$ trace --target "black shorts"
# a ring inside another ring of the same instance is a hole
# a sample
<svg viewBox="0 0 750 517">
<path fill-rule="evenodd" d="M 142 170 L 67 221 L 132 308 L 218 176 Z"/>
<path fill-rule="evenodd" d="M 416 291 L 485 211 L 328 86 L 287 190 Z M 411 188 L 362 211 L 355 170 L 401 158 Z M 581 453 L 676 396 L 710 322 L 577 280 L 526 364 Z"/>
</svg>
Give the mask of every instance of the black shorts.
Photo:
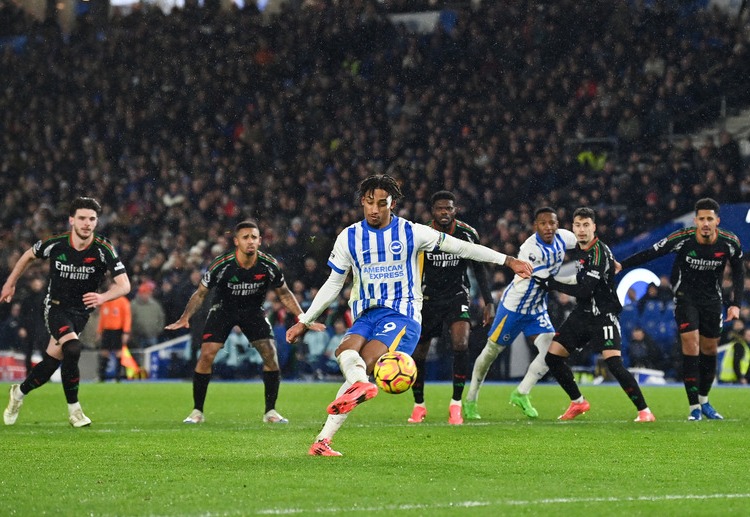
<svg viewBox="0 0 750 517">
<path fill-rule="evenodd" d="M 101 342 L 101 349 L 109 351 L 117 351 L 121 350 L 122 346 L 122 339 L 123 331 L 115 329 L 105 329 L 102 331 Z"/>
<path fill-rule="evenodd" d="M 241 311 L 226 310 L 222 305 L 215 305 L 210 309 L 205 326 L 203 331 L 202 342 L 213 342 L 224 343 L 229 335 L 234 326 L 239 326 L 243 333 L 250 342 L 267 339 L 273 340 L 273 329 L 261 310 Z"/>
<path fill-rule="evenodd" d="M 437 337 L 441 337 L 445 325 L 449 325 L 457 321 L 470 321 L 469 307 L 469 303 L 466 296 L 461 295 L 446 301 L 442 300 L 438 302 L 428 301 L 424 302 L 422 310 L 422 328 L 420 340 L 429 339 Z"/>
<path fill-rule="evenodd" d="M 679 334 L 698 330 L 700 336 L 711 338 L 720 338 L 723 324 L 723 313 L 721 303 L 706 305 L 697 305 L 685 300 L 678 300 L 676 304 L 674 313 Z"/>
<path fill-rule="evenodd" d="M 579 351 L 588 346 L 595 352 L 600 352 L 606 350 L 621 350 L 621 332 L 618 317 L 614 314 L 605 314 L 595 315 L 590 312 L 578 311 L 574 310 L 564 322 L 556 333 L 554 339 L 559 343 L 569 352 Z"/>
<path fill-rule="evenodd" d="M 58 341 L 67 334 L 73 333 L 80 334 L 83 330 L 89 318 L 90 313 L 84 310 L 79 310 L 65 309 L 51 301 L 45 305 L 45 321 L 47 329 L 50 335 L 54 340 Z"/>
</svg>

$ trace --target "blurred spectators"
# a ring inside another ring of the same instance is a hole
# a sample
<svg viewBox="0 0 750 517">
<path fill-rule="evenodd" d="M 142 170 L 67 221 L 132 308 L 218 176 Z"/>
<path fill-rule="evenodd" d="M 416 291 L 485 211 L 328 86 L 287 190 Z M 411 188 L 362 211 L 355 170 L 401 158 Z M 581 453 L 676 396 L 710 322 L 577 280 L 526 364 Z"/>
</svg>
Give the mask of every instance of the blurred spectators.
<svg viewBox="0 0 750 517">
<path fill-rule="evenodd" d="M 416 222 L 429 219 L 426 202 L 433 191 L 447 189 L 456 192 L 463 220 L 477 228 L 484 244 L 513 255 L 528 234 L 528 218 L 539 205 L 555 205 L 564 228 L 574 207 L 585 204 L 597 209 L 598 235 L 609 245 L 689 211 L 696 198 L 709 195 L 721 203 L 750 200 L 750 173 L 735 136 L 725 131 L 716 137 L 671 139 L 669 133 L 686 134 L 715 121 L 723 98 L 733 109 L 750 103 L 746 80 L 750 54 L 744 26 L 716 9 L 684 14 L 669 2 L 562 1 L 449 2 L 456 9 L 430 34 L 417 34 L 390 22 L 383 9 L 417 9 L 416 2 L 299 2 L 283 6 L 281 14 L 264 17 L 253 7 L 209 14 L 192 1 L 168 15 L 144 3 L 126 17 L 118 13 L 100 26 L 85 14 L 65 39 L 54 23 L 35 23 L 6 1 L 0 10 L 0 38 L 19 35 L 20 41 L 1 39 L 0 153 L 0 273 L 37 239 L 59 232 L 70 200 L 81 193 L 99 198 L 104 206 L 99 226 L 115 243 L 134 283 L 155 282 L 154 293 L 168 314 L 182 309 L 210 260 L 231 243 L 224 230 L 244 218 L 258 219 L 265 249 L 279 259 L 296 294 L 306 300 L 328 274 L 324 266 L 336 233 L 362 216 L 350 197 L 358 181 L 374 172 L 390 172 L 400 180 L 406 197 L 396 210 Z M 498 286 L 507 285 L 506 272 L 494 270 Z M 419 2 L 422 7 L 439 8 L 447 2 Z"/>
<path fill-rule="evenodd" d="M 750 371 L 750 326 L 746 326 L 741 322 L 735 326 L 735 331 L 730 334 L 730 339 L 723 354 L 719 367 L 718 380 L 723 383 L 748 384 Z"/>
<path fill-rule="evenodd" d="M 143 349 L 158 343 L 158 339 L 164 328 L 165 324 L 165 313 L 160 303 L 153 297 L 153 293 L 155 286 L 153 282 L 147 281 L 138 286 L 136 297 L 131 301 L 132 327 L 131 342 L 135 348 Z"/>
<path fill-rule="evenodd" d="M 640 327 L 636 327 L 632 332 L 626 350 L 624 351 L 628 361 L 628 366 L 634 368 L 647 368 L 657 370 L 665 370 L 664 358 L 661 350 L 654 340 Z"/>
<path fill-rule="evenodd" d="M 29 283 L 29 291 L 22 296 L 20 320 L 21 326 L 24 330 L 26 335 L 25 347 L 24 351 L 25 357 L 25 364 L 27 376 L 30 372 L 32 367 L 32 358 L 35 353 L 40 355 L 48 346 L 50 337 L 46 327 L 43 302 L 46 295 L 46 280 L 41 277 L 33 277 Z"/>
<path fill-rule="evenodd" d="M 0 322 L 0 350 L 4 350 L 18 352 L 22 351 L 25 347 L 25 342 L 27 338 L 27 334 L 21 323 L 21 302 L 12 302 L 9 315 L 6 319 Z"/>
</svg>

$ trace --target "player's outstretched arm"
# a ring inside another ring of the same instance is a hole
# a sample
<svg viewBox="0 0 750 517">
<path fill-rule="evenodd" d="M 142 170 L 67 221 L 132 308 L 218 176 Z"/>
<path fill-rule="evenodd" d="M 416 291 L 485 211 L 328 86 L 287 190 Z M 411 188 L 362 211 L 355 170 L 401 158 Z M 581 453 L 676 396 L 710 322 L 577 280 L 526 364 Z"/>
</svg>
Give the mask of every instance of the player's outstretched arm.
<svg viewBox="0 0 750 517">
<path fill-rule="evenodd" d="M 0 302 L 5 302 L 10 303 L 15 293 L 15 288 L 18 280 L 28 267 L 31 262 L 36 258 L 33 252 L 33 249 L 29 248 L 18 260 L 3 286 L 0 295 Z"/>
<path fill-rule="evenodd" d="M 285 283 L 280 287 L 274 290 L 282 303 L 297 319 L 303 312 L 295 296 L 289 289 L 286 283 Z M 326 329 L 325 324 L 314 322 L 306 326 L 306 330 L 323 331 Z M 298 339 L 299 336 L 293 336 Z M 287 341 L 291 343 L 293 341 Z"/>
<path fill-rule="evenodd" d="M 496 251 L 481 245 L 472 243 L 458 239 L 446 234 L 441 234 L 441 238 L 438 242 L 438 248 L 442 250 L 470 260 L 493 263 L 510 267 L 514 272 L 523 278 L 529 278 L 533 273 L 533 269 L 530 263 L 515 258 Z"/>
<path fill-rule="evenodd" d="M 337 297 L 344 285 L 348 272 L 340 273 L 332 269 L 329 277 L 317 293 L 307 311 L 299 315 L 298 322 L 287 330 L 286 337 L 288 343 L 294 343 L 304 335 L 307 330 L 321 330 L 319 326 L 325 329 L 324 325 L 315 323 L 315 321 Z"/>
<path fill-rule="evenodd" d="M 167 330 L 176 330 L 182 328 L 189 328 L 190 326 L 189 321 L 192 316 L 202 305 L 209 291 L 210 290 L 201 283 L 193 294 L 192 294 L 184 311 L 180 318 L 175 322 L 164 327 Z"/>
<path fill-rule="evenodd" d="M 528 262 L 515 258 L 511 256 L 506 256 L 506 260 L 504 265 L 509 267 L 518 275 L 523 278 L 530 278 L 533 273 L 533 269 L 532 265 Z"/>
</svg>

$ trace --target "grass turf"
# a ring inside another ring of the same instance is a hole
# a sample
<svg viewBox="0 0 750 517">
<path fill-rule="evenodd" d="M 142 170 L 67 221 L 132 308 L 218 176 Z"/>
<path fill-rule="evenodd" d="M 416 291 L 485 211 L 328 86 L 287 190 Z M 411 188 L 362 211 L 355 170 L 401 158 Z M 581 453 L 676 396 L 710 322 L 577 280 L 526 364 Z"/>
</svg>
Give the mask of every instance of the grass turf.
<svg viewBox="0 0 750 517">
<path fill-rule="evenodd" d="M 636 411 L 618 386 L 583 386 L 583 391 L 592 404 L 592 411 L 568 423 L 555 421 L 567 406 L 566 396 L 557 385 L 539 385 L 532 398 L 541 418 L 531 421 L 507 403 L 513 385 L 487 385 L 482 391 L 479 406 L 483 419 L 460 426 L 447 425 L 447 405 L 451 390 L 448 384 L 427 385 L 428 417 L 422 425 L 406 424 L 413 401 L 410 393 L 394 396 L 383 393 L 353 412 L 333 443 L 345 455 L 340 458 L 308 457 L 307 451 L 324 420 L 326 406 L 335 395 L 338 385 L 327 383 L 283 383 L 277 408 L 291 422 L 287 425 L 262 424 L 263 386 L 259 383 L 211 383 L 206 406 L 206 423 L 195 427 L 180 423 L 191 409 L 191 383 L 83 384 L 81 402 L 93 424 L 89 429 L 70 428 L 61 387 L 51 383 L 29 394 L 15 426 L 3 426 L 0 447 L 3 466 L 0 475 L 0 515 L 192 516 L 285 515 L 386 515 L 406 511 L 418 515 L 534 515 L 562 511 L 569 515 L 721 515 L 745 513 L 750 501 L 750 474 L 746 461 L 750 391 L 742 388 L 714 387 L 711 400 L 727 420 L 687 422 L 687 406 L 682 386 L 643 388 L 658 421 L 652 424 L 635 424 Z M 8 384 L 0 385 L 5 398 Z"/>
</svg>

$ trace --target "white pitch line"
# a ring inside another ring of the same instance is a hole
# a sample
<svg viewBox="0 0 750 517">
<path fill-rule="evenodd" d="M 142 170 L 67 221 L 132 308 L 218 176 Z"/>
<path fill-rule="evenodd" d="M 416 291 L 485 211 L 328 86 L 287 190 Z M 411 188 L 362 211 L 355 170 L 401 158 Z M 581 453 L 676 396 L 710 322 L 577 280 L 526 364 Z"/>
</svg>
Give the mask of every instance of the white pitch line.
<svg viewBox="0 0 750 517">
<path fill-rule="evenodd" d="M 632 502 L 646 502 L 723 499 L 750 499 L 750 493 L 744 494 L 715 494 L 693 495 L 695 494 L 621 497 L 558 498 L 527 500 L 466 501 L 447 503 L 390 505 L 362 507 L 335 507 L 306 509 L 298 508 L 273 508 L 255 511 L 255 515 L 290 515 L 304 513 L 338 513 L 394 511 L 425 510 L 448 508 L 464 508 L 543 505 L 556 504 L 574 504 L 604 502 L 609 503 Z"/>
</svg>

